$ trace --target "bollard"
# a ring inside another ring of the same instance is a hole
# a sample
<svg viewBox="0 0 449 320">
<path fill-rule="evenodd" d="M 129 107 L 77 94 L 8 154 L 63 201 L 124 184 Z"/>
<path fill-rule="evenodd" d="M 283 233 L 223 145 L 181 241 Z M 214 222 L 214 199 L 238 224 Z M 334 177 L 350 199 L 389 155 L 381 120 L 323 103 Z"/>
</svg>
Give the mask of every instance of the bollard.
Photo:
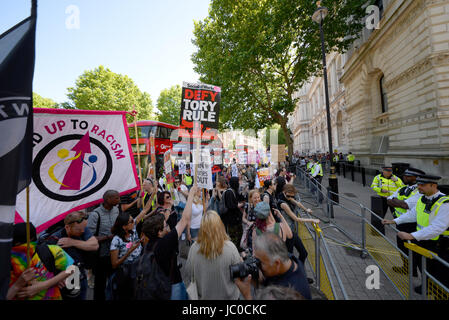
<svg viewBox="0 0 449 320">
<path fill-rule="evenodd" d="M 332 192 L 333 192 L 332 196 L 332 200 L 336 203 L 339 203 L 338 190 L 338 182 L 337 178 L 335 174 L 335 167 L 331 167 L 331 171 L 329 177 L 329 186 Z"/>
<path fill-rule="evenodd" d="M 364 167 L 361 167 L 362 183 L 364 187 L 366 186 L 366 182 L 365 169 Z"/>
</svg>

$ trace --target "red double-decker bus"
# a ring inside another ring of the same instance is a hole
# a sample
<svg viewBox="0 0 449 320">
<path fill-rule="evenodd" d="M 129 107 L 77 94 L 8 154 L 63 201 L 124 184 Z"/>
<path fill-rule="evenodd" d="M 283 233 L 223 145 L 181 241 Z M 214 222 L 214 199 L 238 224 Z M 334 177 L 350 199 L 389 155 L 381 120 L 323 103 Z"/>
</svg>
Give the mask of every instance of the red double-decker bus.
<svg viewBox="0 0 449 320">
<path fill-rule="evenodd" d="M 163 168 L 163 158 L 164 154 L 167 150 L 171 150 L 172 155 L 178 158 L 183 158 L 190 161 L 190 152 L 193 148 L 193 138 L 184 130 L 179 130 L 177 135 L 172 132 L 181 128 L 173 125 L 157 121 L 145 120 L 141 120 L 128 125 L 129 133 L 135 162 L 138 166 L 137 151 L 137 141 L 139 146 L 140 160 L 143 177 L 147 176 L 149 165 L 151 161 L 150 142 L 150 138 L 153 134 L 155 138 L 156 172 L 159 173 L 160 168 Z M 209 145 L 211 141 L 216 141 L 218 146 L 221 146 L 218 137 L 214 137 L 210 135 L 202 135 L 201 147 Z M 136 138 L 136 133 L 135 124 L 137 124 L 138 141 Z M 214 156 L 214 150 L 211 148 L 211 155 Z"/>
<path fill-rule="evenodd" d="M 138 142 L 142 172 L 143 176 L 146 176 L 148 172 L 148 165 L 151 161 L 150 144 L 150 136 L 153 135 L 155 139 L 156 170 L 162 167 L 163 161 L 163 156 L 166 151 L 172 149 L 175 141 L 171 141 L 172 132 L 180 127 L 177 126 L 157 121 L 145 120 L 141 120 L 128 125 L 130 139 L 132 147 L 135 163 L 138 164 L 137 153 L 137 142 Z M 138 140 L 137 140 L 135 127 L 137 124 L 137 130 Z"/>
</svg>

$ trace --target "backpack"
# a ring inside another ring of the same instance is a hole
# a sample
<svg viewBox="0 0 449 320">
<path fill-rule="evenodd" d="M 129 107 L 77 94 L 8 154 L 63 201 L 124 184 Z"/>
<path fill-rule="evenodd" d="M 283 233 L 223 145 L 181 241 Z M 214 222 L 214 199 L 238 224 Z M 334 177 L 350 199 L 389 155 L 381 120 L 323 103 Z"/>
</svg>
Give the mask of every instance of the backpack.
<svg viewBox="0 0 449 320">
<path fill-rule="evenodd" d="M 171 283 L 169 278 L 163 271 L 155 260 L 154 251 L 149 249 L 148 244 L 142 256 L 138 259 L 137 266 L 136 289 L 135 296 L 137 300 L 170 300 L 171 294 Z"/>
<path fill-rule="evenodd" d="M 234 190 L 230 188 L 226 190 L 223 193 L 218 205 L 219 212 L 218 212 L 220 216 L 221 217 L 223 218 L 227 214 L 229 210 L 226 206 L 225 199 L 225 195 L 227 191 L 231 190 L 234 195 L 235 195 Z"/>
<path fill-rule="evenodd" d="M 37 254 L 39 258 L 47 270 L 52 273 L 56 276 L 60 271 L 56 268 L 54 256 L 53 255 L 47 244 L 44 243 L 36 245 L 35 250 L 35 254 Z"/>
<path fill-rule="evenodd" d="M 211 197 L 209 203 L 207 210 L 207 211 L 212 210 L 220 214 L 219 211 L 219 207 L 220 199 L 219 201 L 218 197 Z"/>
</svg>

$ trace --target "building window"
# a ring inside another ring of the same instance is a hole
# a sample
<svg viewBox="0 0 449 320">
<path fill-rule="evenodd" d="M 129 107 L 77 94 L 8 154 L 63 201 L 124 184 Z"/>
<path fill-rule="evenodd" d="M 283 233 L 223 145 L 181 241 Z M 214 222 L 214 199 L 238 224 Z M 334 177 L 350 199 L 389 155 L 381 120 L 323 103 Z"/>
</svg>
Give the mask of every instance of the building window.
<svg viewBox="0 0 449 320">
<path fill-rule="evenodd" d="M 380 93 L 381 97 L 382 113 L 384 113 L 388 112 L 388 107 L 387 94 L 385 88 L 384 81 L 384 77 L 382 74 L 382 77 L 380 79 Z"/>
</svg>

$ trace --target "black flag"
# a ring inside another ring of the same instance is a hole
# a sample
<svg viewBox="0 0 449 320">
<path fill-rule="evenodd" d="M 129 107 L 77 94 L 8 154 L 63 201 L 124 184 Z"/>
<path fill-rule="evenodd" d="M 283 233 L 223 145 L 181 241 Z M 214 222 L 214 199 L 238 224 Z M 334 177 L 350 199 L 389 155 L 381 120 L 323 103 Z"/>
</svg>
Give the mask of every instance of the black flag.
<svg viewBox="0 0 449 320">
<path fill-rule="evenodd" d="M 32 137 L 33 131 L 32 98 L 32 88 L 35 60 L 35 41 L 37 10 L 37 0 L 32 0 L 31 16 L 11 28 L 0 36 L 0 168 L 1 181 L 0 186 L 0 300 L 4 300 L 8 289 L 11 265 L 10 260 L 16 199 L 16 195 L 31 183 L 32 158 Z"/>
</svg>

